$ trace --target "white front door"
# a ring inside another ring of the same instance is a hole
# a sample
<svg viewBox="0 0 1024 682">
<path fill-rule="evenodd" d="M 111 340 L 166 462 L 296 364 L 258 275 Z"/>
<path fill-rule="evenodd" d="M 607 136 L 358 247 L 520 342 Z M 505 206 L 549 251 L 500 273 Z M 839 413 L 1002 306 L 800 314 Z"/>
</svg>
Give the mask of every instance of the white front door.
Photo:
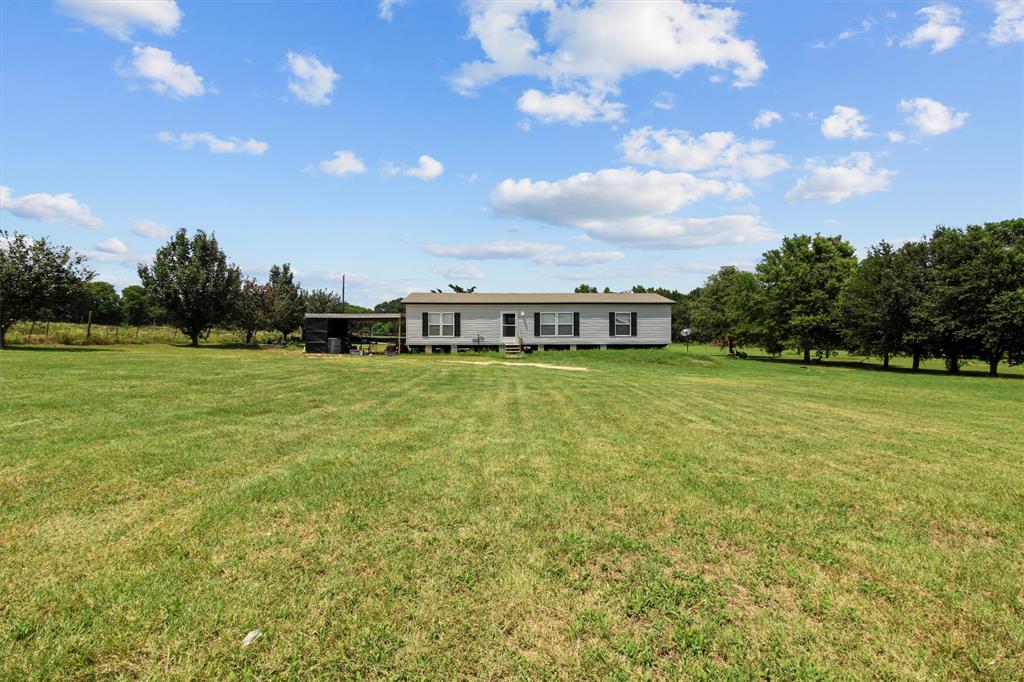
<svg viewBox="0 0 1024 682">
<path fill-rule="evenodd" d="M 501 336 L 502 343 L 512 343 L 516 341 L 518 336 L 517 314 L 514 312 L 502 312 L 500 316 Z"/>
</svg>

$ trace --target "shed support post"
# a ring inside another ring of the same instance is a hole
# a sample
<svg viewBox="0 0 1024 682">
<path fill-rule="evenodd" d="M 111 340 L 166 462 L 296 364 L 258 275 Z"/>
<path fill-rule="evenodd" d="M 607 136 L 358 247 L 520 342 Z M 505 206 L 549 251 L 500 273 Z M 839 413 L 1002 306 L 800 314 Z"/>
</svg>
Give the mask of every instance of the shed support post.
<svg viewBox="0 0 1024 682">
<path fill-rule="evenodd" d="M 575 344 L 571 344 L 570 346 L 570 350 L 575 351 L 577 350 L 577 345 Z"/>
<path fill-rule="evenodd" d="M 424 349 L 426 354 L 432 354 L 433 350 L 433 346 L 429 344 L 425 345 Z"/>
<path fill-rule="evenodd" d="M 600 344 L 599 349 L 602 350 L 607 350 L 607 345 L 605 344 Z"/>
</svg>

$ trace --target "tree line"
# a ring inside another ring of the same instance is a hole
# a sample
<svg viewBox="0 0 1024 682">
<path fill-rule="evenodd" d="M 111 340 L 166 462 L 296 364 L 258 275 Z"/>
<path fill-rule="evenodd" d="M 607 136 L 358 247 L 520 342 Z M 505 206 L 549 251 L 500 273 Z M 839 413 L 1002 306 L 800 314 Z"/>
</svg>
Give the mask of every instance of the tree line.
<svg viewBox="0 0 1024 682">
<path fill-rule="evenodd" d="M 733 354 L 741 346 L 757 346 L 774 355 L 791 348 L 802 352 L 804 362 L 812 362 L 812 354 L 824 358 L 839 350 L 881 358 L 884 368 L 894 356 L 909 356 L 916 371 L 924 358 L 942 358 L 949 373 L 957 373 L 967 359 L 985 361 L 994 376 L 1000 363 L 1024 364 L 1024 218 L 958 228 L 939 226 L 929 237 L 895 246 L 884 241 L 871 247 L 859 262 L 852 244 L 838 236 L 798 235 L 784 238 L 780 247 L 766 251 L 752 273 L 727 265 L 708 277 L 704 285 L 688 293 L 636 286 L 633 290 L 658 292 L 676 301 L 673 312 L 673 331 L 691 327 L 694 340 L 719 343 Z M 576 291 L 597 291 L 593 286 L 582 285 Z"/>
<path fill-rule="evenodd" d="M 673 337 L 678 341 L 689 328 L 695 341 L 718 342 L 734 354 L 742 347 L 757 346 L 774 355 L 791 348 L 802 352 L 805 363 L 841 350 L 881 358 L 886 369 L 892 356 L 909 356 L 916 371 L 924 358 L 941 358 L 953 374 L 970 358 L 987 362 L 994 376 L 1000 363 L 1024 364 L 1024 217 L 962 228 L 938 226 L 929 237 L 895 246 L 884 241 L 870 247 L 862 261 L 857 259 L 854 247 L 840 236 L 797 234 L 783 239 L 780 246 L 765 252 L 753 272 L 726 265 L 710 276 L 702 286 L 687 293 L 660 287 L 633 286 L 634 293 L 659 293 L 674 301 L 672 316 Z M 237 329 L 250 344 L 258 331 L 277 331 L 284 339 L 302 324 L 305 312 L 368 312 L 326 289 L 303 290 L 288 263 L 271 267 L 266 283 L 244 277 L 237 265 L 230 263 L 214 236 L 197 229 L 191 239 L 183 228 L 156 252 L 151 265 L 138 265 L 141 286 L 125 287 L 119 295 L 111 284 L 95 282 L 84 257 L 67 247 L 0 231 L 0 348 L 8 329 L 18 320 L 91 320 L 106 324 L 172 323 L 196 345 L 216 326 Z M 402 312 L 401 298 L 377 304 L 375 312 Z M 396 333 L 392 323 L 376 323 L 371 334 Z M 581 283 L 576 293 L 597 293 L 597 287 Z M 451 284 L 452 291 L 470 291 Z"/>
</svg>

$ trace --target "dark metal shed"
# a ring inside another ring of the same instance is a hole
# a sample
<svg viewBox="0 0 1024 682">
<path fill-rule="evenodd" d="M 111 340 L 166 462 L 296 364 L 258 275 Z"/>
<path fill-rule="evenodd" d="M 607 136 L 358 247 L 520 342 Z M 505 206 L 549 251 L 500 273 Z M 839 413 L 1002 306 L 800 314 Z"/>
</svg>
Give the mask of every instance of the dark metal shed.
<svg viewBox="0 0 1024 682">
<path fill-rule="evenodd" d="M 306 313 L 303 327 L 303 338 L 306 353 L 328 353 L 328 339 L 337 338 L 341 340 L 341 353 L 348 353 L 352 346 L 352 338 L 349 327 L 351 322 L 397 322 L 398 336 L 398 346 L 400 350 L 404 344 L 404 335 L 403 330 L 404 314 L 398 313 Z"/>
</svg>

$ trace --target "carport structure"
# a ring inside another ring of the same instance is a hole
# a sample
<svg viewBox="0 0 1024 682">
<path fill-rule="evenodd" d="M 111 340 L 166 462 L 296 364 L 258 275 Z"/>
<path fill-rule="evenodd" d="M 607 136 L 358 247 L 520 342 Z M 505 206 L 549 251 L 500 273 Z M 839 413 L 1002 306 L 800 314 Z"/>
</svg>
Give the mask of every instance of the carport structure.
<svg viewBox="0 0 1024 682">
<path fill-rule="evenodd" d="M 355 343 L 362 343 L 367 338 L 387 340 L 396 344 L 399 354 L 405 343 L 404 332 L 404 314 L 398 313 L 306 313 L 303 326 L 303 339 L 306 353 L 329 353 L 329 339 L 340 339 L 340 353 L 348 353 Z M 392 322 L 397 324 L 397 335 L 366 335 L 353 332 L 353 327 L 362 327 L 365 323 Z"/>
</svg>

